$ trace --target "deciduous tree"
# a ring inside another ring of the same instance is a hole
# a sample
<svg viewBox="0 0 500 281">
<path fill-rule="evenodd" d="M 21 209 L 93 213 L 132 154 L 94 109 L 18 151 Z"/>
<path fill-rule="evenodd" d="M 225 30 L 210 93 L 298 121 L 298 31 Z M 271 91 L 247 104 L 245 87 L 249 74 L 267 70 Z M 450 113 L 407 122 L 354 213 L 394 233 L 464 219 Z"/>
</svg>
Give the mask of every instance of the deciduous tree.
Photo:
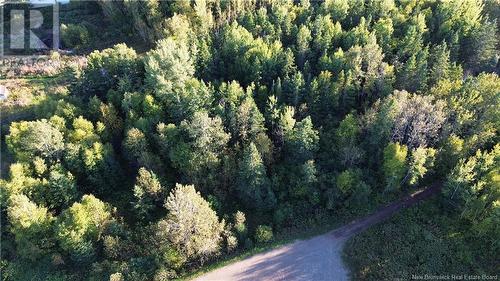
<svg viewBox="0 0 500 281">
<path fill-rule="evenodd" d="M 34 121 L 24 121 L 11 123 L 10 132 L 6 138 L 6 142 L 9 148 L 19 160 L 26 161 L 32 157 L 39 156 L 48 160 L 54 160 L 60 157 L 64 149 L 64 136 L 55 126 L 45 119 Z"/>
<path fill-rule="evenodd" d="M 384 151 L 382 170 L 384 174 L 386 186 L 386 190 L 392 191 L 396 190 L 400 187 L 407 168 L 407 147 L 398 143 L 394 143 L 390 142 L 386 147 Z"/>
<path fill-rule="evenodd" d="M 79 262 L 89 262 L 96 258 L 97 247 L 97 243 L 101 238 L 101 234 L 105 228 L 112 220 L 111 208 L 106 204 L 92 195 L 84 195 L 80 203 L 76 202 L 68 209 L 62 213 L 58 220 L 56 229 L 57 237 L 60 246 L 65 252 L 69 254 L 74 261 Z"/>
<path fill-rule="evenodd" d="M 211 255 L 215 255 L 219 252 L 222 239 L 221 235 L 224 228 L 224 222 L 220 222 L 215 212 L 210 207 L 209 203 L 203 199 L 199 193 L 195 189 L 193 185 L 189 185 L 185 186 L 177 184 L 168 197 L 165 203 L 165 207 L 168 211 L 167 217 L 159 222 L 157 226 L 157 235 L 164 239 L 168 239 L 177 250 L 184 256 L 189 259 L 206 259 Z"/>
</svg>

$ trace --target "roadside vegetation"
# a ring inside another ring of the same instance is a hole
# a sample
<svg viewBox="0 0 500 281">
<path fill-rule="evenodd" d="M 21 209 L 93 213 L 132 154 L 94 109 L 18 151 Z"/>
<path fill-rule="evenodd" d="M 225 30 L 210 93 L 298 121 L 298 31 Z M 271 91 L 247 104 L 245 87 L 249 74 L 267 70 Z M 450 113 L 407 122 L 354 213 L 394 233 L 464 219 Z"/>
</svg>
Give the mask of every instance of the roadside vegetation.
<svg viewBox="0 0 500 281">
<path fill-rule="evenodd" d="M 463 223 L 459 216 L 454 213 L 455 208 L 447 202 L 434 199 L 427 202 L 422 202 L 418 206 L 403 210 L 392 219 L 387 222 L 373 227 L 349 240 L 343 250 L 344 254 L 344 259 L 351 270 L 351 279 L 356 280 L 381 280 L 412 279 L 412 276 L 444 276 L 448 275 L 493 276 L 499 272 L 496 255 L 490 246 L 477 239 Z"/>
<path fill-rule="evenodd" d="M 2 280 L 68 280 L 155 281 L 183 278 L 230 257 L 240 257 L 297 237 L 305 236 L 366 214 L 387 203 L 437 181 L 444 183 L 441 195 L 350 241 L 345 253 L 355 279 L 382 280 L 418 272 L 454 272 L 489 273 L 498 269 L 494 265 L 500 245 L 499 123 L 500 93 L 498 38 L 498 2 L 464 1 L 203 1 L 87 1 L 71 3 L 61 10 L 62 51 L 49 54 L 39 64 L 1 69 L 1 82 L 12 94 L 2 102 L 1 261 Z"/>
</svg>

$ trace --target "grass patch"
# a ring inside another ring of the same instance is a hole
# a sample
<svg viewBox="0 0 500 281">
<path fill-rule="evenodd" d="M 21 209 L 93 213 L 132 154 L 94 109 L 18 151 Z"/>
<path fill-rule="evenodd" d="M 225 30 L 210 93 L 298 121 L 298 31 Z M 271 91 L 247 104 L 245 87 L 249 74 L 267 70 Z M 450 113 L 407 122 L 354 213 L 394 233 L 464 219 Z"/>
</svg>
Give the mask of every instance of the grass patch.
<svg viewBox="0 0 500 281">
<path fill-rule="evenodd" d="M 8 133 L 9 127 L 11 123 L 21 120 L 32 120 L 40 117 L 38 108 L 42 108 L 48 104 L 51 100 L 63 98 L 67 97 L 67 87 L 70 82 L 67 77 L 59 75 L 53 76 L 27 76 L 19 78 L 7 79 L 1 79 L 1 84 L 9 89 L 9 97 L 0 103 L 0 124 L 1 130 L 0 147 L 1 145 L 0 158 L 1 178 L 5 178 L 8 176 L 9 166 L 14 160 L 7 148 L 5 141 L 5 137 Z"/>
<path fill-rule="evenodd" d="M 466 236 L 466 231 L 453 214 L 447 214 L 440 205 L 439 197 L 416 204 L 413 208 L 405 209 L 388 221 L 373 227 L 362 233 L 348 240 L 343 251 L 343 257 L 350 270 L 352 280 L 406 280 L 411 279 L 413 275 L 460 275 L 465 274 L 470 275 L 495 274 L 494 258 L 485 256 L 477 244 Z"/>
</svg>

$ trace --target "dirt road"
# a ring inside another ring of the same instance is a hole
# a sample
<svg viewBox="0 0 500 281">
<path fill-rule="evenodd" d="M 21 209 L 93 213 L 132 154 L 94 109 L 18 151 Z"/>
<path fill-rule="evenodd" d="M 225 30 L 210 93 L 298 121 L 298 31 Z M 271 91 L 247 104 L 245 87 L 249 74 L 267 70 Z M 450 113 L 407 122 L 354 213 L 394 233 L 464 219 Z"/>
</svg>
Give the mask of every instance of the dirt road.
<svg viewBox="0 0 500 281">
<path fill-rule="evenodd" d="M 426 198 L 440 190 L 440 184 L 434 184 L 428 188 L 417 192 L 403 199 L 380 209 L 371 215 L 354 221 L 344 226 L 325 234 L 307 240 L 299 241 L 259 254 L 249 257 L 243 260 L 218 269 L 196 278 L 195 281 L 230 281 L 234 280 L 251 281 L 258 281 L 263 280 L 267 281 L 284 280 L 298 281 L 307 280 L 321 281 L 326 280 L 348 280 L 348 272 L 341 259 L 343 245 L 347 238 L 371 226 L 388 218 L 402 208 L 411 206 L 421 200 Z"/>
</svg>

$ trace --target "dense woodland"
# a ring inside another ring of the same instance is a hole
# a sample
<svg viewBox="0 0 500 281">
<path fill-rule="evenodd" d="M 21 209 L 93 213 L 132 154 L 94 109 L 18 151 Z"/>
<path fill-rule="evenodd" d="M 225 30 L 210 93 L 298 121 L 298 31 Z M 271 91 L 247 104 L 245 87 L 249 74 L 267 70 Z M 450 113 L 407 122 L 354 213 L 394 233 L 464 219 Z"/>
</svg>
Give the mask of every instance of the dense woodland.
<svg viewBox="0 0 500 281">
<path fill-rule="evenodd" d="M 102 30 L 111 30 L 118 44 L 90 52 L 84 65 L 65 68 L 62 74 L 70 82 L 65 93 L 51 96 L 27 120 L 16 120 L 2 128 L 2 142 L 13 159 L 1 182 L 2 242 L 2 280 L 168 280 L 177 278 L 222 258 L 245 252 L 287 235 L 289 230 L 357 217 L 384 204 L 437 181 L 443 189 L 435 199 L 392 221 L 393 231 L 370 230 L 347 247 L 360 253 L 353 262 L 354 278 L 380 280 L 401 277 L 396 274 L 461 269 L 474 273 L 497 273 L 500 247 L 500 96 L 498 27 L 499 1 L 334 0 L 316 1 L 258 0 L 128 1 L 72 2 L 77 9 L 67 16 L 95 14 L 106 24 L 96 29 L 87 24 L 62 21 L 63 48 L 84 52 L 97 46 Z M 369 266 L 372 258 L 395 254 L 399 249 L 377 245 L 392 238 L 383 235 L 393 235 L 404 248 L 394 272 L 385 266 Z M 454 243 L 441 244 L 451 236 Z M 437 242 L 426 244 L 420 238 Z"/>
</svg>

